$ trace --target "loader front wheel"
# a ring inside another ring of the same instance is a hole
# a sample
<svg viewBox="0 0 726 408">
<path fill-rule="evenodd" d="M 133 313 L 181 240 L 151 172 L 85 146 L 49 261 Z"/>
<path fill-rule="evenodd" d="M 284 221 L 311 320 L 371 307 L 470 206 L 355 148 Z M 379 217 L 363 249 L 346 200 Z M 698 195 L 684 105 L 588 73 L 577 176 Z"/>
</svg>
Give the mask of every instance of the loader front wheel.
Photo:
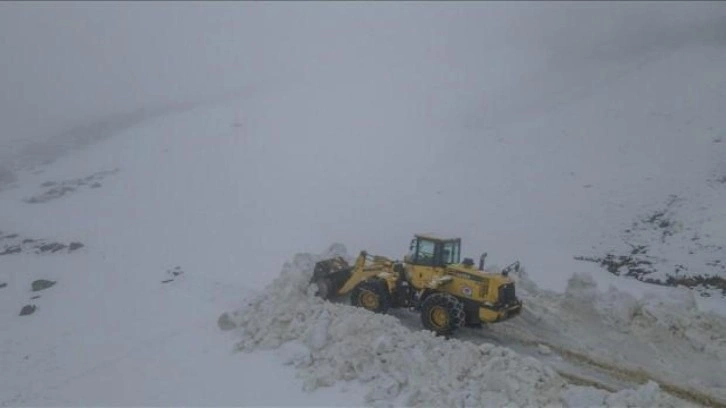
<svg viewBox="0 0 726 408">
<path fill-rule="evenodd" d="M 465 315 L 463 303 L 451 295 L 444 293 L 434 293 L 426 298 L 423 303 L 421 309 L 421 317 L 423 325 L 426 329 L 433 331 L 437 334 L 442 335 L 448 335 L 464 325 L 465 321 Z"/>
<path fill-rule="evenodd" d="M 377 313 L 385 313 L 391 306 L 391 297 L 386 282 L 378 279 L 370 279 L 362 282 L 353 289 L 351 295 L 351 301 L 354 306 L 358 306 Z"/>
</svg>

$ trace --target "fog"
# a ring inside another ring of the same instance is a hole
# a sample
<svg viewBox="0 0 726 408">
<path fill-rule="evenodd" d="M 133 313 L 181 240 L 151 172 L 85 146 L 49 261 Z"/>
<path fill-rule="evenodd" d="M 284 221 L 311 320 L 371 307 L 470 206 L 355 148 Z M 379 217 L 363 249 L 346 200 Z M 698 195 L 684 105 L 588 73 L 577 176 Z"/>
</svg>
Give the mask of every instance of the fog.
<svg viewBox="0 0 726 408">
<path fill-rule="evenodd" d="M 424 92 L 437 101 L 433 104 L 460 120 L 467 115 L 477 115 L 501 105 L 509 109 L 538 90 L 516 84 L 535 75 L 556 74 L 566 67 L 568 79 L 592 80 L 592 61 L 603 63 L 658 46 L 663 34 L 687 27 L 711 27 L 725 12 L 720 2 L 570 3 L 481 2 L 313 3 L 217 2 L 213 3 L 3 2 L 0 6 L 0 53 L 2 60 L 0 106 L 1 142 L 51 137 L 71 127 L 142 108 L 156 108 L 180 102 L 207 100 L 230 94 L 254 96 L 311 83 L 318 89 L 363 82 L 369 91 Z"/>
<path fill-rule="evenodd" d="M 0 3 L 0 53 L 3 59 L 0 111 L 2 160 L 15 144 L 44 139 L 55 150 L 54 138 L 73 137 L 91 140 L 154 115 L 234 98 L 245 106 L 239 113 L 250 148 L 265 151 L 257 157 L 266 166 L 249 182 L 269 186 L 258 204 L 260 211 L 272 211 L 280 217 L 302 217 L 317 228 L 319 244 L 339 239 L 357 246 L 367 245 L 395 220 L 398 232 L 374 250 L 399 245 L 411 232 L 430 229 L 461 235 L 488 196 L 487 189 L 509 176 L 491 153 L 488 163 L 475 156 L 483 140 L 500 137 L 500 129 L 604 87 L 624 69 L 654 54 L 693 44 L 726 45 L 724 3 L 666 2 L 623 3 L 615 2 L 402 2 L 398 3 L 232 2 L 192 3 L 33 2 L 29 3 Z M 331 216 L 340 224 L 348 222 L 349 214 L 363 214 L 375 224 L 328 225 Z M 313 235 L 309 225 L 299 226 L 300 240 Z M 421 171 L 421 163 L 447 163 L 445 172 L 428 165 Z M 298 200 L 293 203 L 280 202 L 286 189 Z M 530 209 L 523 208 L 513 215 L 523 222 Z M 444 197 L 457 193 L 462 203 L 454 204 Z M 48 148 L 34 146 L 33 151 L 48 156 Z M 385 197 L 396 196 L 396 205 L 385 205 Z M 480 184 L 475 192 L 466 192 L 475 183 Z"/>
</svg>

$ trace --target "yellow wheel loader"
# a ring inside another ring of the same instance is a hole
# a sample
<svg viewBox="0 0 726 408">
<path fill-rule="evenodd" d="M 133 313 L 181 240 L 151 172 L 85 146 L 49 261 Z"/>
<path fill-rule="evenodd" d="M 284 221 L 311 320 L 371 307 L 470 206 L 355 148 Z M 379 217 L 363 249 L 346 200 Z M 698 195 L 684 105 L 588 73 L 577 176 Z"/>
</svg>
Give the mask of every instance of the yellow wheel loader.
<svg viewBox="0 0 726 408">
<path fill-rule="evenodd" d="M 523 303 L 515 296 L 515 284 L 508 275 L 513 270 L 519 271 L 519 262 L 513 263 L 499 273 L 491 273 L 484 270 L 485 253 L 481 256 L 477 270 L 471 257 L 460 262 L 461 238 L 446 239 L 430 235 L 416 234 L 411 242 L 410 251 L 401 262 L 361 252 L 352 266 L 340 257 L 324 260 L 316 263 L 311 283 L 315 286 L 317 295 L 325 299 L 332 299 L 349 294 L 352 304 L 374 312 L 384 313 L 391 308 L 409 308 L 420 312 L 423 327 L 442 335 L 448 335 L 464 325 L 474 326 L 506 320 L 519 314 Z"/>
</svg>

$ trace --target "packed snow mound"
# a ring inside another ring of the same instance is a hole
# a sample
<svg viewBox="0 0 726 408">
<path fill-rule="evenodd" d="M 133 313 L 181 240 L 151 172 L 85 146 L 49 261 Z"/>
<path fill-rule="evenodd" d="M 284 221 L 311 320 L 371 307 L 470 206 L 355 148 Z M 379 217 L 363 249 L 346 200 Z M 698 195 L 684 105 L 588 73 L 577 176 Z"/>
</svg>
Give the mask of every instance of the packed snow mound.
<svg viewBox="0 0 726 408">
<path fill-rule="evenodd" d="M 658 344 L 678 339 L 691 346 L 693 350 L 721 360 L 726 360 L 726 321 L 723 317 L 711 312 L 703 312 L 698 309 L 693 291 L 685 287 L 673 288 L 666 297 L 656 292 L 646 292 L 641 298 L 637 298 L 612 286 L 604 293 L 600 293 L 594 280 L 589 274 L 575 273 L 570 279 L 562 303 L 570 311 L 579 311 L 591 309 L 612 326 L 633 334 L 638 338 Z"/>
<path fill-rule="evenodd" d="M 556 293 L 538 288 L 523 271 L 512 275 L 516 281 L 519 294 L 526 302 L 522 318 L 496 324 L 489 328 L 491 336 L 547 346 L 561 355 L 566 354 L 587 364 L 601 367 L 631 382 L 642 383 L 652 379 L 662 387 L 688 394 L 696 401 L 710 401 L 720 404 L 726 401 L 726 379 L 723 375 L 723 362 L 726 357 L 726 318 L 716 313 L 699 310 L 694 292 L 686 288 L 654 287 L 636 296 L 612 285 L 606 290 L 600 290 L 592 276 L 585 273 L 574 273 L 569 280 L 565 293 Z"/>
<path fill-rule="evenodd" d="M 410 331 L 391 315 L 375 314 L 359 308 L 324 301 L 314 295 L 309 284 L 315 262 L 333 256 L 348 257 L 343 246 L 337 243 L 322 255 L 298 254 L 284 266 L 281 275 L 243 309 L 219 316 L 219 327 L 226 330 L 238 329 L 241 338 L 235 349 L 247 352 L 260 349 L 279 349 L 287 363 L 296 367 L 306 391 L 332 385 L 339 381 L 359 381 L 368 384 L 366 402 L 375 405 L 434 406 L 536 406 L 557 405 L 579 406 L 581 401 L 588 401 L 588 405 L 636 405 L 683 406 L 683 401 L 677 401 L 660 391 L 657 384 L 646 384 L 640 389 L 611 393 L 588 387 L 575 387 L 566 383 L 555 370 L 534 358 L 518 354 L 508 348 L 438 337 L 428 330 Z"/>
</svg>

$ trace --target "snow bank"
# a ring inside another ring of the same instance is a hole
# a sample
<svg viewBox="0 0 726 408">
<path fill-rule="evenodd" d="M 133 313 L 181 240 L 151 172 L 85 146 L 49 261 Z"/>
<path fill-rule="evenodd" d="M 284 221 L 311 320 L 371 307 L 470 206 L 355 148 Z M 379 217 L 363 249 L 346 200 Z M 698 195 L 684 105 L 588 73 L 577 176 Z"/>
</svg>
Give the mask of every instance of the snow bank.
<svg viewBox="0 0 726 408">
<path fill-rule="evenodd" d="M 590 275 L 575 273 L 569 281 L 562 303 L 571 310 L 579 310 L 593 308 L 608 325 L 633 333 L 637 337 L 658 344 L 680 340 L 688 345 L 695 351 L 709 355 L 720 360 L 726 360 L 726 320 L 714 313 L 699 311 L 693 290 L 683 287 L 674 288 L 664 292 L 646 291 L 640 299 L 611 286 L 603 293 L 598 292 L 596 283 Z"/>
<path fill-rule="evenodd" d="M 614 394 L 587 387 L 572 387 L 550 367 L 532 357 L 521 355 L 507 348 L 438 337 L 427 331 L 409 331 L 394 316 L 375 314 L 351 306 L 326 302 L 314 296 L 308 285 L 315 261 L 332 256 L 346 256 L 343 245 L 334 245 L 323 255 L 299 254 L 284 266 L 281 275 L 243 309 L 220 316 L 219 324 L 222 329 L 239 328 L 240 339 L 236 350 L 249 352 L 260 349 L 278 349 L 287 363 L 296 367 L 305 389 L 310 390 L 332 385 L 339 381 L 360 381 L 368 385 L 366 402 L 374 405 L 439 406 L 512 406 L 579 405 L 584 400 L 598 405 L 667 405 L 671 398 L 660 392 L 657 385 L 647 384 L 637 391 L 629 390 Z"/>
<path fill-rule="evenodd" d="M 694 292 L 686 288 L 656 287 L 642 291 L 648 284 L 632 283 L 641 286 L 627 292 L 612 285 L 606 290 L 600 290 L 592 276 L 584 273 L 576 273 L 572 275 L 563 294 L 540 289 L 524 273 L 514 274 L 520 295 L 525 299 L 524 317 L 495 325 L 489 329 L 503 338 L 512 338 L 547 345 L 564 357 L 568 354 L 579 363 L 589 366 L 599 367 L 631 383 L 641 383 L 651 380 L 678 395 L 687 395 L 691 400 L 723 403 L 726 399 L 726 379 L 723 375 L 723 362 L 726 355 L 726 318 L 716 313 L 699 310 Z"/>
</svg>

